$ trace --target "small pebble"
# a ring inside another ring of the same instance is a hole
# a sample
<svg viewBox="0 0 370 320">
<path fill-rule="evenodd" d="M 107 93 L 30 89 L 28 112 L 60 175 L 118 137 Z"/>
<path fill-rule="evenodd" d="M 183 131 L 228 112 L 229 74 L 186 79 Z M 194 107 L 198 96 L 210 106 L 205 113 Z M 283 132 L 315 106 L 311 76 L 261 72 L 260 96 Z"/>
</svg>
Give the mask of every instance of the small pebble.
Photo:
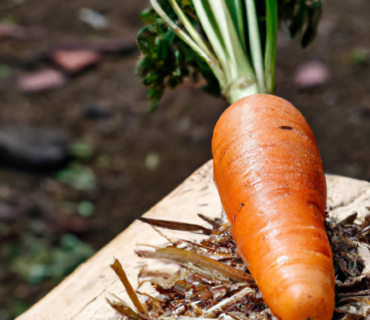
<svg viewBox="0 0 370 320">
<path fill-rule="evenodd" d="M 17 85 L 21 91 L 26 92 L 37 92 L 46 90 L 55 89 L 61 87 L 66 84 L 67 80 L 65 76 L 60 72 L 56 70 L 50 69 L 45 69 L 47 70 L 39 71 L 34 73 L 22 75 L 17 78 Z"/>
<path fill-rule="evenodd" d="M 160 162 L 160 158 L 158 154 L 156 153 L 150 153 L 146 156 L 145 161 L 145 165 L 148 169 L 153 170 L 157 168 Z"/>
<path fill-rule="evenodd" d="M 61 130 L 32 127 L 12 126 L 10 127 L 2 128 L 0 131 L 0 164 L 26 169 L 35 170 L 56 168 L 64 164 L 68 156 L 68 142 L 67 133 Z"/>
<path fill-rule="evenodd" d="M 57 50 L 52 53 L 51 57 L 54 62 L 62 68 L 68 73 L 75 73 L 89 66 L 96 64 L 102 58 L 100 54 L 94 51 L 90 50 L 75 50 L 77 51 L 69 50 Z"/>
<path fill-rule="evenodd" d="M 100 13 L 96 11 L 89 8 L 81 8 L 79 11 L 79 19 L 83 22 L 87 24 L 91 27 L 98 30 L 107 28 L 109 23 L 106 17 Z"/>
<path fill-rule="evenodd" d="M 294 84 L 300 89 L 310 89 L 326 85 L 330 78 L 330 72 L 326 65 L 319 61 L 314 60 L 301 65 L 298 69 L 295 75 Z"/>
<path fill-rule="evenodd" d="M 31 28 L 23 27 L 14 24 L 0 23 L 0 40 L 2 39 L 9 38 L 13 38 L 19 40 L 38 40 L 43 39 L 46 35 L 46 30 L 42 28 L 36 27 L 29 27 Z"/>
<path fill-rule="evenodd" d="M 85 117 L 96 120 L 101 119 L 105 119 L 110 117 L 111 116 L 111 112 L 110 108 L 98 105 L 92 104 L 91 105 L 87 105 L 84 107 L 82 112 Z"/>
</svg>

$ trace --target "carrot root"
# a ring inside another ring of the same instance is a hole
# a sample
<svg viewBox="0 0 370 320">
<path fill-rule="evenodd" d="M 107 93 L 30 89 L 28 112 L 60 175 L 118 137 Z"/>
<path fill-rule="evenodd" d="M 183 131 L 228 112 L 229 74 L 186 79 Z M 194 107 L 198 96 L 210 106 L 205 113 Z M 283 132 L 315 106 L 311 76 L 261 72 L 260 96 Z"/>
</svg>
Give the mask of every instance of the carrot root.
<svg viewBox="0 0 370 320">
<path fill-rule="evenodd" d="M 287 101 L 272 95 L 258 94 L 241 99 L 229 107 L 220 118 L 215 128 L 212 144 L 214 160 L 214 177 L 220 196 L 223 207 L 233 228 L 232 233 L 239 251 L 273 313 L 281 320 L 331 320 L 334 309 L 334 272 L 332 254 L 325 227 L 326 182 L 320 156 L 312 131 L 299 111 Z"/>
</svg>

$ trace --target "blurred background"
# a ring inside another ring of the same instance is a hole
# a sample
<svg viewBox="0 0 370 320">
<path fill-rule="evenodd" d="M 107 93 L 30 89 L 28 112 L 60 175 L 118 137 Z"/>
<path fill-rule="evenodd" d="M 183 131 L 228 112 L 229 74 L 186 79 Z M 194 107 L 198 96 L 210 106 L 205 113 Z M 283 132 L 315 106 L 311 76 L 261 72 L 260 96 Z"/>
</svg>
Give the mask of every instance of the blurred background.
<svg viewBox="0 0 370 320">
<path fill-rule="evenodd" d="M 146 96 L 146 89 L 134 73 L 139 53 L 135 46 L 135 36 L 143 24 L 139 18 L 140 11 L 149 5 L 147 0 L 0 0 L 0 320 L 9 320 L 20 314 L 41 298 L 82 262 L 93 254 L 179 184 L 196 169 L 211 158 L 211 142 L 213 127 L 227 104 L 210 96 L 186 83 L 174 91 L 167 92 L 157 112 L 150 114 L 146 112 L 150 104 Z M 304 114 L 316 136 L 326 172 L 370 181 L 370 2 L 366 0 L 324 0 L 324 10 L 316 41 L 303 51 L 297 41 L 291 41 L 285 26 L 281 26 L 278 44 L 278 56 L 276 76 L 277 94 L 289 100 Z"/>
</svg>

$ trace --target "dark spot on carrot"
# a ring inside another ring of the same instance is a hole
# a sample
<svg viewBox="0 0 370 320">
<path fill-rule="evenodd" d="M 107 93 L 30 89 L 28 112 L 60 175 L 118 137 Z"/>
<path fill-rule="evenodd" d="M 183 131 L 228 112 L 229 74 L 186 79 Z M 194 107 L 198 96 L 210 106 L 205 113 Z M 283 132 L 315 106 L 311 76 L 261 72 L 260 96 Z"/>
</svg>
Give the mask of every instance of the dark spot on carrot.
<svg viewBox="0 0 370 320">
<path fill-rule="evenodd" d="M 242 208 L 244 205 L 244 203 L 241 203 L 239 208 L 238 211 L 239 212 Z"/>
<path fill-rule="evenodd" d="M 288 126 L 280 126 L 279 129 L 288 130 L 292 130 L 295 128 Z"/>
<path fill-rule="evenodd" d="M 262 240 L 263 240 L 265 239 L 265 235 L 263 238 L 262 236 Z"/>
<path fill-rule="evenodd" d="M 225 154 L 227 150 L 227 149 L 223 152 L 222 156 L 221 156 L 219 161 L 221 162 L 221 161 Z"/>
</svg>

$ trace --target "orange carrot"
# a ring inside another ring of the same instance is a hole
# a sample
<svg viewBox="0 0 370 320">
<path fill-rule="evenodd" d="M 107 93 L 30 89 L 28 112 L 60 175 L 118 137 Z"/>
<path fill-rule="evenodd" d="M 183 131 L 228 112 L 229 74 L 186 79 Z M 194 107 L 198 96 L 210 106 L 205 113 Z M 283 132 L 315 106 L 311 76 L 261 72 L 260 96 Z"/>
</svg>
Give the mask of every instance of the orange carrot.
<svg viewBox="0 0 370 320">
<path fill-rule="evenodd" d="M 316 0 L 314 8 L 298 1 L 288 1 L 284 5 L 278 0 L 256 1 L 193 0 L 191 8 L 175 0 L 164 1 L 150 0 L 157 15 L 146 14 L 146 19 L 153 23 L 142 30 L 138 38 L 138 44 L 143 53 L 139 68 L 144 83 L 150 86 L 149 95 L 153 103 L 152 110 L 156 107 L 166 85 L 174 86 L 181 83 L 182 79 L 200 73 L 207 82 L 206 88 L 222 94 L 232 105 L 221 117 L 216 126 L 212 146 L 214 158 L 214 175 L 223 206 L 233 227 L 233 235 L 243 258 L 260 288 L 269 307 L 278 318 L 284 320 L 331 320 L 334 309 L 334 271 L 331 251 L 325 228 L 325 211 L 326 191 L 325 178 L 318 150 L 311 130 L 300 113 L 289 103 L 278 97 L 265 94 L 274 92 L 274 74 L 279 20 L 288 20 L 293 16 L 289 24 L 292 37 L 305 25 L 307 16 L 316 17 L 303 32 L 302 45 L 306 46 L 314 37 L 321 10 L 321 0 Z M 177 37 L 169 37 L 167 29 L 154 27 L 159 17 Z M 168 9 L 168 4 L 172 9 L 172 14 Z M 218 86 L 213 86 L 217 79 Z"/>
<path fill-rule="evenodd" d="M 257 283 L 267 304 L 276 317 L 283 320 L 331 320 L 334 309 L 334 272 L 332 254 L 325 227 L 326 184 L 320 155 L 312 131 L 299 111 L 287 101 L 272 95 L 258 94 L 243 98 L 231 105 L 220 118 L 215 128 L 212 144 L 214 163 L 214 177 L 221 199 L 223 207 L 233 227 L 232 232 L 243 259 Z"/>
</svg>

